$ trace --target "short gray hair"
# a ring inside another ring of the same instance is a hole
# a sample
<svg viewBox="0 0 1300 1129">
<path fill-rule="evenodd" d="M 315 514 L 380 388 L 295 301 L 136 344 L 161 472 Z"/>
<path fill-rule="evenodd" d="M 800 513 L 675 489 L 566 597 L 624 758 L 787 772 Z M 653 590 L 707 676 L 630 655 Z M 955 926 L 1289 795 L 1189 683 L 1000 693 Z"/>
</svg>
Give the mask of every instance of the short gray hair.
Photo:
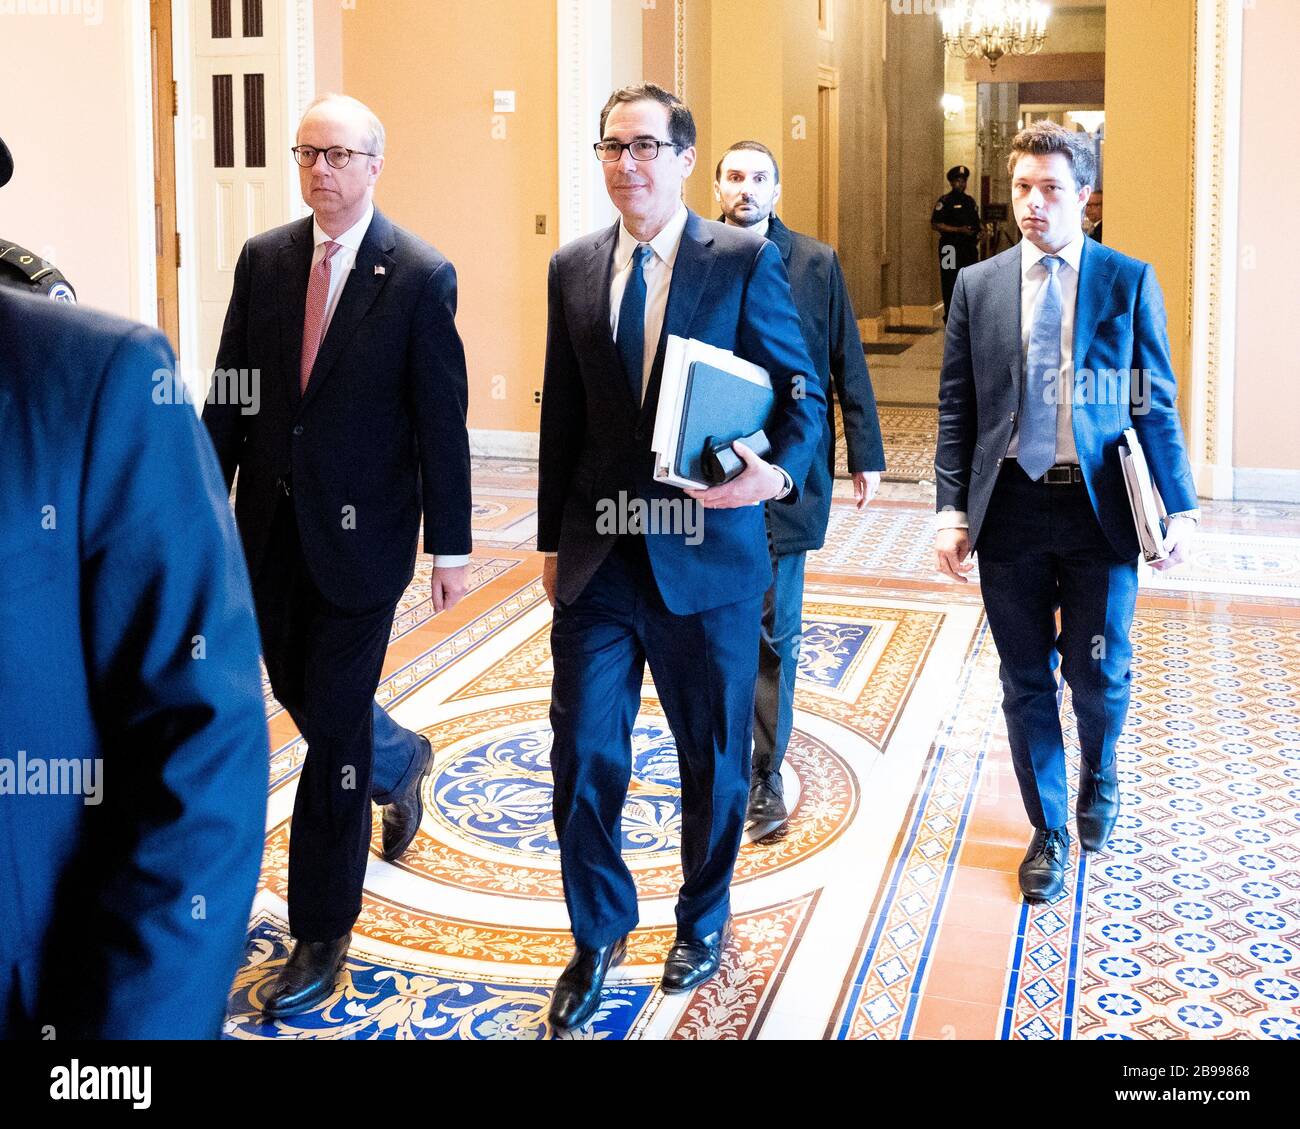
<svg viewBox="0 0 1300 1129">
<path fill-rule="evenodd" d="M 314 99 L 304 112 L 303 119 L 315 108 L 325 104 L 339 104 L 352 110 L 364 119 L 366 133 L 365 144 L 369 152 L 379 156 L 384 155 L 386 140 L 386 131 L 378 116 L 366 105 L 354 97 L 336 93 L 326 93 Z"/>
</svg>

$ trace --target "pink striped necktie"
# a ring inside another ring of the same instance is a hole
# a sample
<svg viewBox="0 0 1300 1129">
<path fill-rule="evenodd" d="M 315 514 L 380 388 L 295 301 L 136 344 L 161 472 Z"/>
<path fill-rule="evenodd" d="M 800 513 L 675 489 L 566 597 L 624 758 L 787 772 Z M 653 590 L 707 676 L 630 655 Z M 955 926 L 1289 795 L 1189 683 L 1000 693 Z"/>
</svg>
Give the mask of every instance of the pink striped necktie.
<svg viewBox="0 0 1300 1129">
<path fill-rule="evenodd" d="M 331 260 L 343 245 L 328 240 L 325 244 L 326 252 L 320 263 L 311 271 L 306 301 L 300 376 L 301 393 L 305 394 L 324 333 L 326 311 L 331 281 L 332 269 Z"/>
</svg>

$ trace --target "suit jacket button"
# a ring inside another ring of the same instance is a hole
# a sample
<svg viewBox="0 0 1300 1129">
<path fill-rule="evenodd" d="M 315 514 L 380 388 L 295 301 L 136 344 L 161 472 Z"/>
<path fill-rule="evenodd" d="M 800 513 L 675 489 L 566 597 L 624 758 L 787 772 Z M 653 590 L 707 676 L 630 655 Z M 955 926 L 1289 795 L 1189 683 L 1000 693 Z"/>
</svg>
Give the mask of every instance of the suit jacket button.
<svg viewBox="0 0 1300 1129">
<path fill-rule="evenodd" d="M 295 436 L 301 436 L 304 432 L 304 428 L 300 425 L 298 425 L 293 428 L 292 434 Z"/>
</svg>

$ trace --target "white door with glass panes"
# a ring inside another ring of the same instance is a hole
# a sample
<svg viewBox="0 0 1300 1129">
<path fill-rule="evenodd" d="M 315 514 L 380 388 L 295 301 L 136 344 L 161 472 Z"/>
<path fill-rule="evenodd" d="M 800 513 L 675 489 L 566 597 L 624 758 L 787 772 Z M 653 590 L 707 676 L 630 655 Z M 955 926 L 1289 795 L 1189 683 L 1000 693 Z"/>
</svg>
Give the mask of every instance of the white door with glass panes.
<svg viewBox="0 0 1300 1129">
<path fill-rule="evenodd" d="M 206 369 L 214 364 L 239 254 L 247 238 L 290 220 L 289 192 L 297 183 L 290 150 L 294 125 L 286 120 L 283 71 L 284 0 L 188 0 L 192 45 L 193 146 L 199 324 L 199 364 Z"/>
</svg>

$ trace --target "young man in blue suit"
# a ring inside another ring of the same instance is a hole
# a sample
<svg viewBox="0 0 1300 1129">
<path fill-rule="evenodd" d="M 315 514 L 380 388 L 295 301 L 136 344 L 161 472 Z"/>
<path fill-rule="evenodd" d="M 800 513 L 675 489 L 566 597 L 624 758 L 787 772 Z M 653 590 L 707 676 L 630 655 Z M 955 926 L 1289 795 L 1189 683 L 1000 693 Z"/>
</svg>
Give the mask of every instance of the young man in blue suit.
<svg viewBox="0 0 1300 1129">
<path fill-rule="evenodd" d="M 466 365 L 456 325 L 457 285 L 454 268 L 435 248 L 393 224 L 374 205 L 374 190 L 384 165 L 385 131 L 375 115 L 355 99 L 327 95 L 307 109 L 294 147 L 303 198 L 313 215 L 249 239 L 240 257 L 217 360 L 218 379 L 233 373 L 260 373 L 260 403 L 256 412 L 230 397 L 211 396 L 203 414 L 229 487 L 238 471 L 236 514 L 249 565 L 272 689 L 307 741 L 308 751 L 295 796 L 289 867 L 289 925 L 296 944 L 264 1000 L 264 1014 L 273 1019 L 306 1011 L 331 995 L 360 909 L 371 832 L 370 801 L 383 806 L 382 855 L 398 859 L 416 836 L 422 812 L 421 781 L 433 762 L 429 740 L 397 724 L 374 700 L 397 603 L 412 579 L 422 519 L 424 550 L 433 556 L 431 603 L 438 613 L 454 605 L 464 592 L 471 541 Z"/>
<path fill-rule="evenodd" d="M 797 499 L 818 449 L 825 399 L 801 336 L 798 316 L 776 246 L 689 213 L 680 197 L 696 161 L 694 120 L 684 103 L 655 85 L 615 91 L 602 113 L 597 153 L 620 222 L 562 247 L 550 263 L 548 339 L 541 426 L 538 548 L 548 554 L 543 579 L 552 604 L 554 817 L 576 951 L 557 985 L 549 1014 L 556 1028 L 578 1027 L 595 1013 L 606 971 L 620 960 L 638 917 L 635 884 L 621 856 L 620 817 L 631 775 L 631 735 L 647 660 L 677 746 L 681 769 L 683 882 L 677 906 L 677 937 L 666 961 L 662 985 L 666 992 L 686 991 L 718 972 L 727 935 L 730 881 L 744 826 L 762 599 L 772 580 L 762 502 Z M 776 393 L 769 462 L 738 446 L 747 469 L 725 486 L 687 492 L 654 483 L 651 443 L 667 336 L 699 339 L 766 367 Z M 629 519 L 611 530 L 602 517 L 617 502 L 631 519 L 630 499 L 678 519 L 647 533 Z"/>
<path fill-rule="evenodd" d="M 260 681 L 257 632 L 248 578 L 217 462 L 191 404 L 177 390 L 172 352 L 157 330 L 36 297 L 0 290 L 0 656 L 0 1038 L 77 1039 L 217 1038 L 231 983 L 241 963 L 262 854 L 268 767 L 267 728 Z"/>
<path fill-rule="evenodd" d="M 1082 760 L 1076 807 L 1079 842 L 1089 852 L 1104 848 L 1120 809 L 1115 750 L 1128 710 L 1131 658 L 1129 634 L 1136 604 L 1138 543 L 1122 477 L 1118 446 L 1125 428 L 1135 427 L 1170 518 L 1166 535 L 1167 568 L 1182 561 L 1200 514 L 1178 417 L 1162 296 L 1152 267 L 1085 238 L 1080 224 L 1097 166 L 1088 137 L 1044 121 L 1016 135 L 1009 160 L 1015 216 L 1024 238 L 1018 246 L 958 274 L 941 372 L 937 465 L 938 567 L 952 579 L 965 583 L 977 551 L 983 600 L 1001 662 L 1005 717 L 1015 771 L 1034 834 L 1018 875 L 1023 895 L 1032 902 L 1050 900 L 1062 891 L 1069 851 L 1068 785 L 1058 708 L 1057 655 L 1073 696 Z"/>
<path fill-rule="evenodd" d="M 794 698 L 800 648 L 805 559 L 807 552 L 820 549 L 825 541 L 833 492 L 836 437 L 833 397 L 839 398 L 857 507 L 860 512 L 876 494 L 886 462 L 874 392 L 845 278 L 836 252 L 829 246 L 788 228 L 773 211 L 781 196 L 780 169 L 771 150 L 758 141 L 733 143 L 718 163 L 713 188 L 726 222 L 768 239 L 776 245 L 786 268 L 806 343 L 827 402 L 818 451 L 798 503 L 766 508 L 774 572 L 774 583 L 765 596 L 755 714 L 754 753 L 746 821 L 761 834 L 771 834 L 789 819 L 780 774 L 793 726 Z"/>
</svg>

